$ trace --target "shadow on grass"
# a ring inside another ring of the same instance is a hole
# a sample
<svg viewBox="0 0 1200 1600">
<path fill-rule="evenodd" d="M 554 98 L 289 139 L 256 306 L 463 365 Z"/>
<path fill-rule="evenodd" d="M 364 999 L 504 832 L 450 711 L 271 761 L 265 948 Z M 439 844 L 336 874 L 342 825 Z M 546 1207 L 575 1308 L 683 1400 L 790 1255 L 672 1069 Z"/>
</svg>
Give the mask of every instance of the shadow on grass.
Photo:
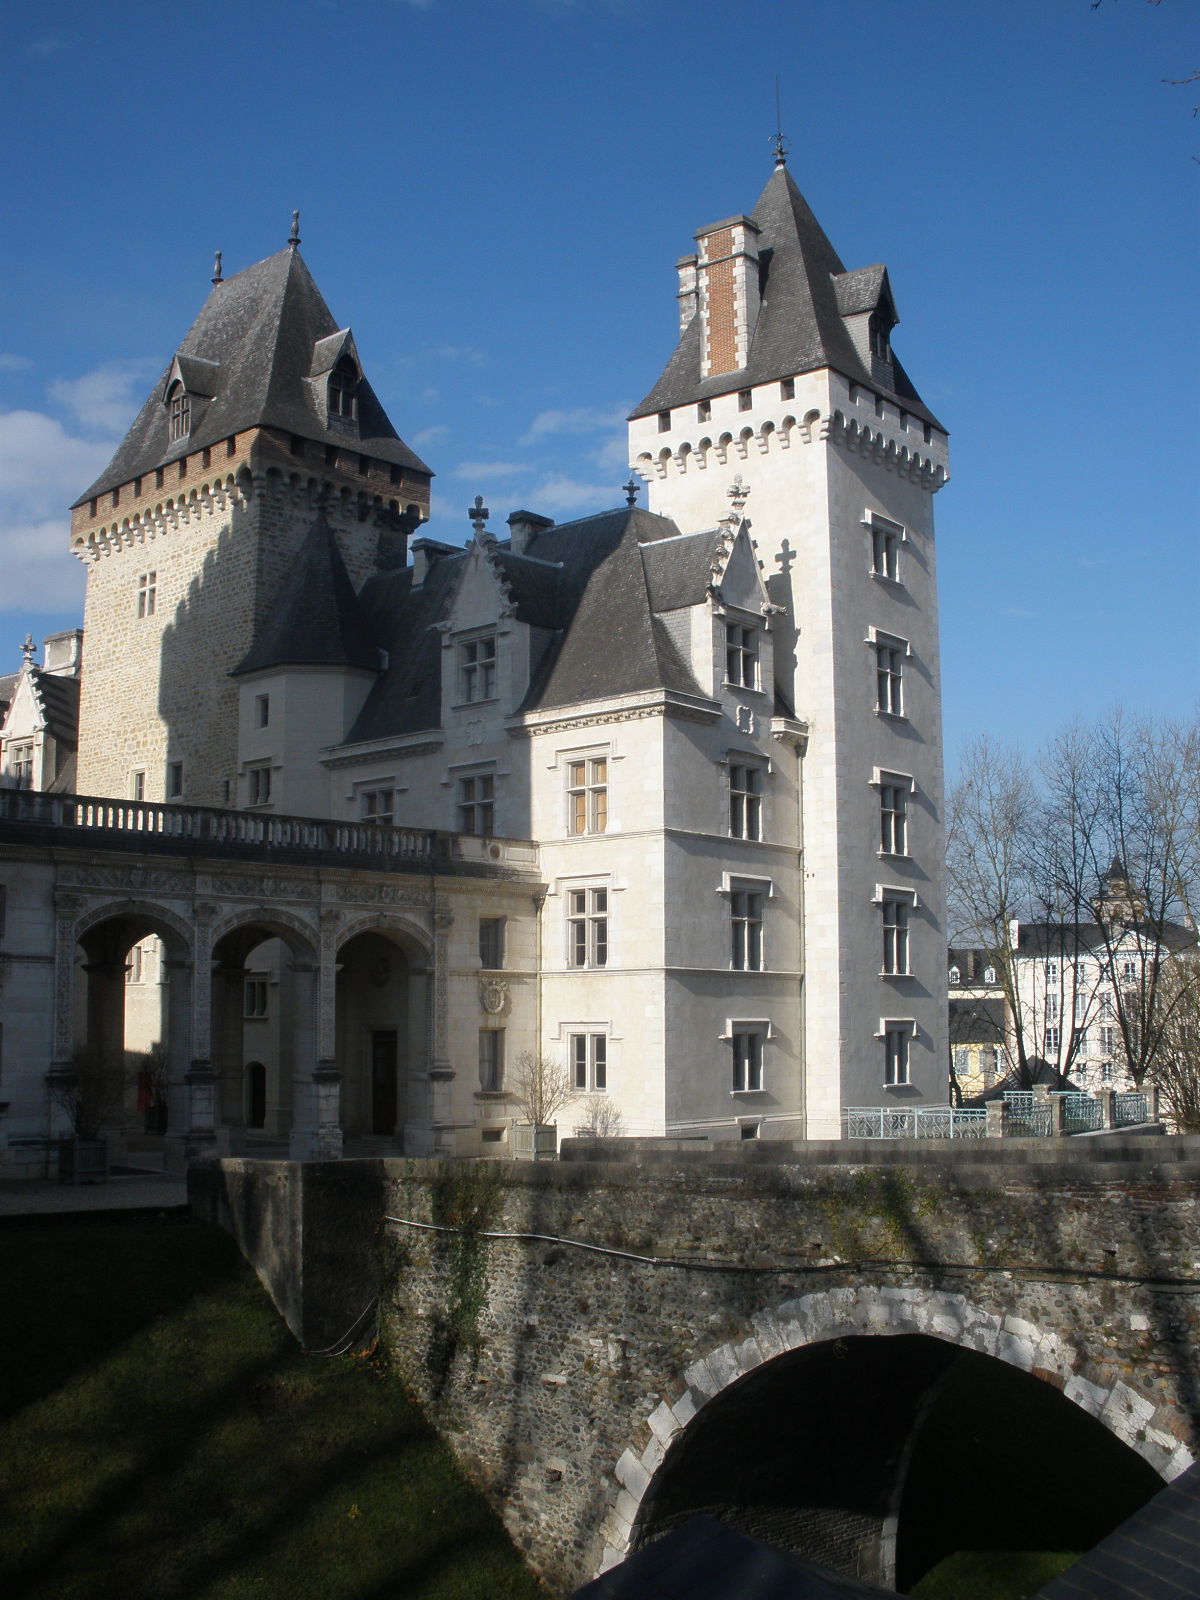
<svg viewBox="0 0 1200 1600">
<path fill-rule="evenodd" d="M 41 1256 L 42 1318 L 55 1325 L 66 1320 L 53 1292 L 52 1256 L 67 1305 L 80 1305 L 70 1261 L 81 1251 L 91 1252 L 86 1278 L 102 1335 L 92 1349 L 87 1322 L 73 1321 L 72 1338 L 55 1337 L 42 1363 L 35 1319 L 25 1316 L 13 1361 L 37 1368 L 24 1388 L 36 1394 L 0 1428 L 0 1489 L 9 1509 L 0 1532 L 0 1588 L 8 1600 L 85 1600 L 119 1594 L 129 1600 L 179 1600 L 288 1595 L 290 1600 L 428 1596 L 428 1600 L 471 1600 L 484 1595 L 524 1600 L 540 1592 L 487 1507 L 460 1479 L 447 1453 L 382 1364 L 369 1357 L 326 1360 L 301 1356 L 252 1276 L 217 1230 L 191 1221 L 178 1226 L 128 1225 L 109 1250 L 106 1285 L 98 1274 L 106 1236 L 92 1227 L 21 1230 L 24 1250 Z M 14 1238 L 6 1238 L 10 1266 L 20 1254 Z M 133 1307 L 149 1283 L 139 1316 Z"/>
</svg>

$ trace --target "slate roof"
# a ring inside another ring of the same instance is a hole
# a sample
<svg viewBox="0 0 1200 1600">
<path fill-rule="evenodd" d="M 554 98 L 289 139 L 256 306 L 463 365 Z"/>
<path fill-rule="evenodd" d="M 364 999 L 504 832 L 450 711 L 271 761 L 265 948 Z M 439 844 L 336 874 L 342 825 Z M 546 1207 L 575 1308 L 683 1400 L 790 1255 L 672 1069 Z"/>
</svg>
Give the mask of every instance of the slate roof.
<svg viewBox="0 0 1200 1600">
<path fill-rule="evenodd" d="M 848 273 L 785 166 L 777 166 L 751 214 L 759 229 L 761 303 L 746 367 L 701 379 L 702 321 L 699 313 L 692 317 L 657 384 L 630 415 L 635 418 L 754 385 L 827 367 L 890 397 L 910 413 L 941 427 L 918 395 L 899 362 L 893 360 L 894 386 L 890 389 L 872 374 L 859 353 L 842 317 L 873 308 L 882 293 L 892 305 L 885 267 L 878 265 Z"/>
<path fill-rule="evenodd" d="M 41 707 L 45 731 L 58 741 L 72 747 L 77 743 L 80 690 L 80 680 L 76 677 L 47 672 L 40 668 L 32 668 L 30 675 L 35 695 Z"/>
<path fill-rule="evenodd" d="M 1001 998 L 950 999 L 949 1004 L 949 1043 L 963 1045 L 980 1043 L 992 1045 L 1003 1041 L 1005 1032 L 1005 1003 Z"/>
<path fill-rule="evenodd" d="M 1037 1592 L 1036 1600 L 1194 1600 L 1200 1592 L 1200 1462 L 1183 1472 L 1086 1555 Z"/>
<path fill-rule="evenodd" d="M 11 702 L 12 696 L 19 675 L 18 671 L 15 673 L 0 675 L 0 718 L 1 720 L 8 706 Z"/>
<path fill-rule="evenodd" d="M 426 474 L 431 470 L 399 437 L 364 376 L 357 388 L 358 425 L 330 423 L 326 413 L 324 376 L 313 376 L 317 344 L 340 331 L 297 249 L 286 248 L 215 286 L 177 352 L 181 375 L 192 396 L 188 437 L 170 444 L 164 394 L 175 360 L 163 372 L 108 466 L 75 505 L 182 456 L 255 426 L 268 426 L 315 441 L 336 444 Z"/>
<path fill-rule="evenodd" d="M 1077 952 L 1102 952 L 1105 948 L 1105 930 L 1097 923 L 1022 922 L 1019 926 L 1017 948 L 1019 955 L 1070 958 Z M 1171 922 L 1131 921 L 1122 924 L 1125 931 L 1158 941 L 1168 949 L 1175 951 L 1198 947 L 1197 934 L 1184 926 Z"/>
<path fill-rule="evenodd" d="M 622 1563 L 575 1591 L 570 1600 L 873 1600 L 883 1596 L 896 1597 L 896 1591 L 840 1575 L 815 1563 L 768 1546 L 728 1528 L 712 1517 L 702 1515 L 691 1518 L 684 1526 L 630 1555 Z"/>
<path fill-rule="evenodd" d="M 640 507 L 625 507 L 536 532 L 521 555 L 498 543 L 488 556 L 517 619 L 541 631 L 540 652 L 520 711 L 663 689 L 700 699 L 708 698 L 680 653 L 660 613 L 703 600 L 712 577 L 712 562 L 721 538 L 716 531 L 681 539 L 675 524 Z M 441 708 L 442 640 L 436 626 L 448 616 L 466 567 L 469 549 L 442 554 L 416 585 L 411 567 L 370 579 L 357 597 L 365 636 L 388 653 L 389 667 L 372 690 L 346 742 L 354 745 L 439 728 Z"/>
<path fill-rule="evenodd" d="M 365 615 L 356 595 L 323 509 L 307 535 L 265 624 L 231 676 L 287 665 L 311 665 L 357 667 L 378 670 L 382 662 L 378 647 L 371 642 Z"/>
</svg>

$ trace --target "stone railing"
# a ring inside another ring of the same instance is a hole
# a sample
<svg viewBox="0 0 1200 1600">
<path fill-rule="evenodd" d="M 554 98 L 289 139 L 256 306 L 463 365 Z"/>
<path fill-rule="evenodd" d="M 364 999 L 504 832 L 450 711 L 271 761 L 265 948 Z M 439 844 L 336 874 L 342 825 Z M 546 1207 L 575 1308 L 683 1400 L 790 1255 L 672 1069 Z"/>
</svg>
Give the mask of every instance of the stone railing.
<svg viewBox="0 0 1200 1600">
<path fill-rule="evenodd" d="M 351 864 L 388 870 L 472 863 L 498 865 L 511 853 L 507 845 L 439 831 L 280 815 L 262 812 L 8 789 L 0 791 L 0 828 L 12 839 L 54 836 L 55 842 L 96 843 L 109 848 L 157 848 L 295 860 L 302 857 L 336 858 Z"/>
</svg>

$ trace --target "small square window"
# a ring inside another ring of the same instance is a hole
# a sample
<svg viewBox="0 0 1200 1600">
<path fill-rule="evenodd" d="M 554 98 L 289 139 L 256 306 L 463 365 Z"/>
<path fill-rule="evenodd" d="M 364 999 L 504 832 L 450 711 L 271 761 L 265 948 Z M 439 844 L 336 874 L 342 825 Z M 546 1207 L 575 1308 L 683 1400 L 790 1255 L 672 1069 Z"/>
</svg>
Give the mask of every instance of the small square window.
<svg viewBox="0 0 1200 1600">
<path fill-rule="evenodd" d="M 780 398 L 783 400 L 791 400 L 795 398 L 795 379 L 790 377 L 780 380 Z"/>
<path fill-rule="evenodd" d="M 395 788 L 389 785 L 360 791 L 360 813 L 362 821 L 375 826 L 393 826 L 395 819 Z"/>
<path fill-rule="evenodd" d="M 659 412 L 657 417 L 658 431 L 661 433 L 669 432 L 671 428 L 671 414 L 670 410 L 664 410 Z"/>
<path fill-rule="evenodd" d="M 711 420 L 711 402 L 706 399 L 698 402 L 697 407 L 697 421 L 703 423 Z"/>
<path fill-rule="evenodd" d="M 751 410 L 753 406 L 753 391 L 749 389 L 738 391 L 738 408 L 740 412 L 747 412 Z"/>
</svg>

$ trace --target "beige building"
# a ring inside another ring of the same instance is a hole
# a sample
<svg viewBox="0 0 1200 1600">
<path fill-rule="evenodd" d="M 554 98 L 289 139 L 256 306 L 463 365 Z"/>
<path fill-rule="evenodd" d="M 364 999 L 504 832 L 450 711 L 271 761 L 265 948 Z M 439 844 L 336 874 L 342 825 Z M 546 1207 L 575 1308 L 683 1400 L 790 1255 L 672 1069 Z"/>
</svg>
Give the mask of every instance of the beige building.
<svg viewBox="0 0 1200 1600">
<path fill-rule="evenodd" d="M 645 509 L 632 476 L 625 506 L 568 524 L 514 510 L 498 535 L 480 499 L 468 542 L 425 536 L 430 471 L 399 438 L 366 380 L 352 332 L 329 314 L 296 246 L 222 282 L 221 278 L 109 466 L 74 507 L 71 546 L 89 569 L 78 790 L 122 799 L 137 826 L 272 841 L 305 839 L 305 817 L 386 857 L 424 829 L 455 839 L 454 860 L 504 865 L 526 883 L 513 902 L 448 883 L 455 971 L 471 975 L 434 1060 L 424 1018 L 389 990 L 390 932 L 342 959 L 297 909 L 284 916 L 270 886 L 208 956 L 229 994 L 200 1063 L 215 1074 L 215 1126 L 291 1136 L 297 1153 L 336 1144 L 295 1106 L 315 1067 L 293 1034 L 296 975 L 318 950 L 319 983 L 356 998 L 327 1012 L 317 1063 L 345 1131 L 400 1139 L 407 1150 L 474 1153 L 507 1140 L 515 1059 L 533 1049 L 565 1066 L 576 1098 L 559 1124 L 589 1120 L 600 1095 L 628 1133 L 729 1138 L 839 1136 L 844 1106 L 944 1102 L 946 1047 L 939 695 L 932 495 L 946 479 L 945 435 L 890 350 L 895 308 L 885 268 L 846 272 L 780 161 L 754 211 L 700 231 L 698 253 L 682 262 L 680 347 L 630 423 L 630 463 L 650 488 Z M 430 929 L 403 956 L 440 983 Z M 130 689 L 116 718 L 103 686 L 117 668 Z"/>
</svg>

